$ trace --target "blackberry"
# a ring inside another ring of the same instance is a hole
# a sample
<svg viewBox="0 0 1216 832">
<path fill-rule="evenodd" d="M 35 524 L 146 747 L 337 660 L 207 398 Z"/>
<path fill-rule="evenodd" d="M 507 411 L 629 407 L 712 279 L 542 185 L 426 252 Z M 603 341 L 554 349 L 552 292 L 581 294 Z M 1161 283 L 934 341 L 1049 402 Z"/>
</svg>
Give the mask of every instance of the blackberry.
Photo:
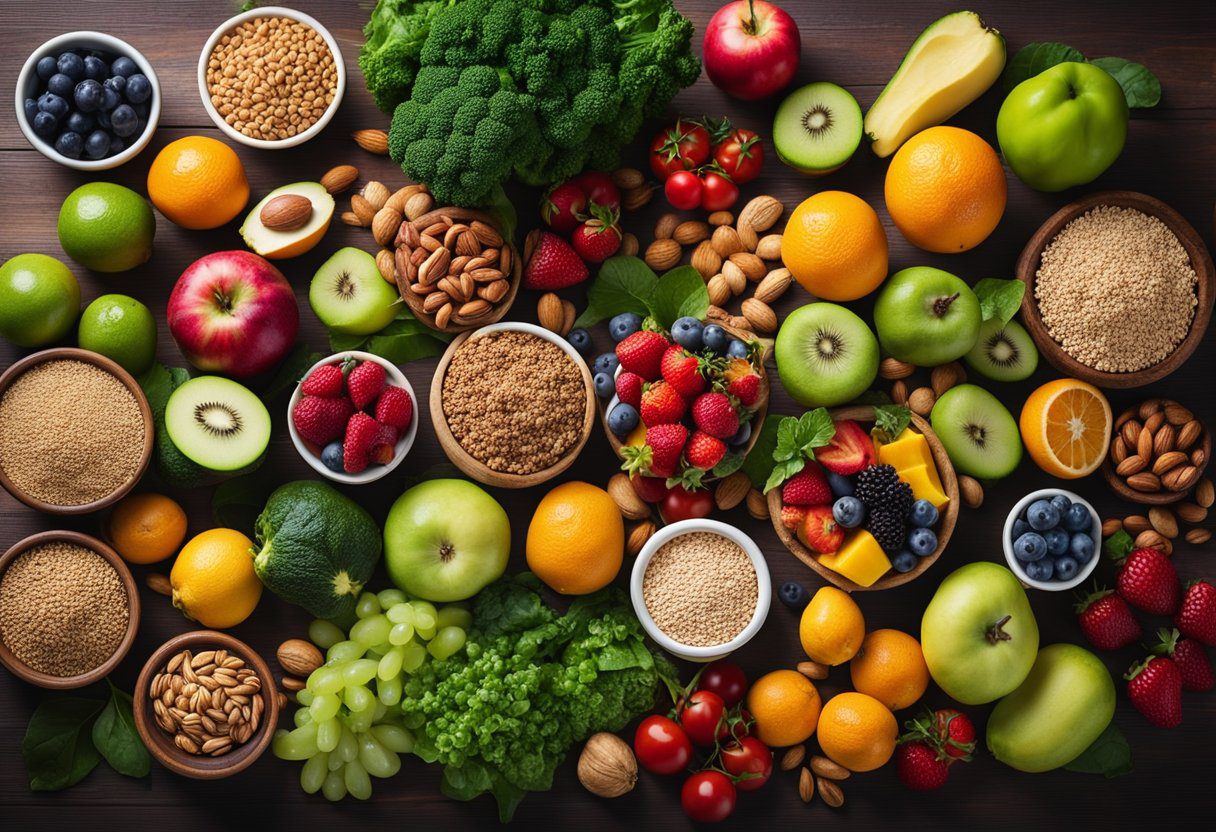
<svg viewBox="0 0 1216 832">
<path fill-rule="evenodd" d="M 911 487 L 900 480 L 893 466 L 889 465 L 871 465 L 857 475 L 855 486 L 855 495 L 866 507 L 870 514 L 882 513 L 894 515 L 901 523 L 908 514 L 912 506 L 913 498 Z"/>
<path fill-rule="evenodd" d="M 889 553 L 899 551 L 904 545 L 906 529 L 903 515 L 880 509 L 870 513 L 865 527 L 875 539 L 884 551 Z"/>
</svg>

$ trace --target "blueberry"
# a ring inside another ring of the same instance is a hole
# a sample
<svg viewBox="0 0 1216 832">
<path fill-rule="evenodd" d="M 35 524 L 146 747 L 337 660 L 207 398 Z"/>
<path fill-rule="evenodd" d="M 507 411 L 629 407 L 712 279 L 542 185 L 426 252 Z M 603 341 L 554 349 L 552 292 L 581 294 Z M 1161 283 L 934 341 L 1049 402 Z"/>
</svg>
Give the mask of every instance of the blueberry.
<svg viewBox="0 0 1216 832">
<path fill-rule="evenodd" d="M 72 95 L 76 85 L 76 82 L 66 75 L 61 73 L 57 73 L 51 77 L 47 83 L 47 91 L 66 98 Z"/>
<path fill-rule="evenodd" d="M 25 98 L 23 105 L 23 110 L 25 117 L 31 124 L 34 118 L 39 111 L 36 100 L 32 98 Z"/>
<path fill-rule="evenodd" d="M 112 130 L 111 115 L 110 111 L 102 110 L 98 110 L 94 115 L 98 126 L 103 129 Z"/>
<path fill-rule="evenodd" d="M 598 374 L 603 373 L 613 377 L 619 365 L 619 360 L 614 352 L 610 352 L 602 354 L 595 359 L 592 369 L 593 374 Z"/>
<path fill-rule="evenodd" d="M 1056 579 L 1062 581 L 1068 581 L 1074 578 L 1079 571 L 1080 567 L 1077 561 L 1071 557 L 1063 557 L 1058 559 L 1054 563 L 1054 571 Z"/>
<path fill-rule="evenodd" d="M 1071 556 L 1076 559 L 1078 563 L 1084 564 L 1089 562 L 1094 555 L 1096 550 L 1096 546 L 1092 537 L 1087 533 L 1077 533 L 1072 536 L 1068 545 L 1068 551 Z"/>
<path fill-rule="evenodd" d="M 916 556 L 909 551 L 905 550 L 898 553 L 891 561 L 892 568 L 901 573 L 909 572 L 916 567 L 918 560 Z"/>
<path fill-rule="evenodd" d="M 110 155 L 116 155 L 124 150 L 126 146 L 124 140 L 118 137 L 113 137 L 110 142 Z"/>
<path fill-rule="evenodd" d="M 133 104 L 141 103 L 146 101 L 150 98 L 152 91 L 152 87 L 150 82 L 147 77 L 141 74 L 136 74 L 128 77 L 125 90 L 125 94 L 127 101 Z"/>
<path fill-rule="evenodd" d="M 1017 538 L 1014 543 L 1013 548 L 1015 556 L 1018 560 L 1025 562 L 1033 562 L 1042 559 L 1047 553 L 1047 545 L 1043 536 L 1033 532 L 1029 532 Z"/>
<path fill-rule="evenodd" d="M 726 443 L 733 447 L 738 447 L 744 445 L 750 440 L 752 432 L 752 426 L 750 421 L 741 423 L 737 431 Z"/>
<path fill-rule="evenodd" d="M 109 77 L 110 71 L 108 65 L 100 58 L 94 55 L 88 55 L 83 60 L 85 78 L 96 80 L 100 82 Z"/>
<path fill-rule="evenodd" d="M 727 356 L 733 358 L 748 358 L 749 354 L 748 346 L 743 341 L 736 339 L 732 339 L 729 343 L 726 352 Z"/>
<path fill-rule="evenodd" d="M 69 114 L 65 123 L 66 129 L 83 135 L 87 135 L 93 130 L 96 125 L 96 120 L 94 116 L 77 111 L 74 111 Z"/>
<path fill-rule="evenodd" d="M 103 97 L 103 89 L 98 81 L 91 79 L 85 79 L 75 86 L 73 97 L 76 106 L 81 112 L 90 113 L 100 108 Z"/>
<path fill-rule="evenodd" d="M 614 342 L 619 342 L 641 329 L 642 319 L 640 315 L 630 312 L 625 312 L 617 315 L 610 319 L 608 327 L 610 335 Z"/>
<path fill-rule="evenodd" d="M 49 113 L 58 120 L 63 118 L 68 114 L 70 107 L 66 99 L 54 93 L 47 92 L 40 96 L 37 102 L 39 110 Z"/>
<path fill-rule="evenodd" d="M 132 106 L 138 118 L 142 120 L 146 120 L 150 111 L 150 106 L 146 103 L 136 104 Z"/>
<path fill-rule="evenodd" d="M 1064 554 L 1068 550 L 1069 542 L 1069 535 L 1063 530 L 1059 528 L 1052 528 L 1042 534 L 1046 542 L 1048 554 L 1053 557 L 1058 557 Z"/>
<path fill-rule="evenodd" d="M 1024 519 L 1018 518 L 1014 520 L 1011 531 L 1011 539 L 1015 540 L 1024 534 L 1032 530 L 1028 523 Z"/>
<path fill-rule="evenodd" d="M 117 135 L 126 138 L 136 134 L 138 127 L 138 120 L 133 110 L 129 105 L 123 104 L 115 108 L 110 114 L 110 120 L 113 132 Z"/>
<path fill-rule="evenodd" d="M 593 378 L 594 385 L 597 396 L 603 399 L 609 399 L 615 394 L 615 382 L 613 377 L 607 373 L 601 372 L 595 374 Z"/>
<path fill-rule="evenodd" d="M 938 541 L 936 534 L 930 528 L 916 528 L 908 535 L 907 544 L 912 553 L 920 557 L 924 557 L 930 555 L 937 549 Z"/>
<path fill-rule="evenodd" d="M 939 513 L 936 507 L 926 499 L 919 499 L 914 502 L 909 513 L 909 520 L 913 526 L 924 528 L 932 528 L 938 521 L 939 517 Z"/>
<path fill-rule="evenodd" d="M 1065 529 L 1070 532 L 1087 532 L 1093 527 L 1092 518 L 1087 507 L 1079 503 L 1073 503 L 1063 515 L 1061 523 Z"/>
<path fill-rule="evenodd" d="M 46 56 L 38 60 L 35 67 L 38 78 L 44 81 L 48 80 L 58 71 L 56 58 L 52 56 Z"/>
<path fill-rule="evenodd" d="M 66 157 L 74 159 L 78 159 L 82 154 L 84 146 L 84 140 L 80 134 L 70 131 L 65 131 L 59 135 L 55 142 L 55 150 L 60 154 Z"/>
<path fill-rule="evenodd" d="M 121 104 L 121 94 L 113 89 L 107 87 L 103 87 L 100 109 L 108 112 L 111 111 Z M 136 112 L 137 117 L 140 114 Z"/>
<path fill-rule="evenodd" d="M 38 111 L 32 120 L 31 126 L 35 133 L 41 137 L 49 139 L 55 135 L 57 129 L 58 121 L 54 116 L 46 112 Z"/>
<path fill-rule="evenodd" d="M 84 151 L 86 156 L 91 159 L 102 159 L 109 153 L 111 141 L 110 134 L 105 131 L 98 129 L 88 134 L 84 144 Z"/>
<path fill-rule="evenodd" d="M 1039 560 L 1031 562 L 1025 564 L 1024 569 L 1026 576 L 1030 579 L 1035 581 L 1044 582 L 1051 580 L 1054 572 L 1054 565 L 1052 559 L 1044 558 Z"/>
<path fill-rule="evenodd" d="M 865 515 L 865 508 L 859 499 L 853 496 L 842 496 L 833 503 L 832 513 L 834 518 L 839 525 L 848 529 L 857 528 L 863 522 Z"/>
<path fill-rule="evenodd" d="M 567 336 L 567 340 L 581 356 L 585 356 L 589 353 L 593 346 L 590 334 L 586 329 L 580 327 L 571 330 Z"/>
<path fill-rule="evenodd" d="M 808 595 L 804 587 L 798 582 L 791 581 L 782 584 L 779 591 L 779 595 L 782 602 L 792 609 L 799 611 L 805 608 L 809 601 Z"/>
<path fill-rule="evenodd" d="M 1026 518 L 1032 529 L 1036 531 L 1044 531 L 1058 526 L 1060 521 L 1060 511 L 1047 500 L 1037 500 L 1030 505 L 1026 512 Z"/>
<path fill-rule="evenodd" d="M 120 94 L 124 92 L 127 81 L 126 77 L 118 76 L 112 76 L 103 81 L 103 87 Z"/>
<path fill-rule="evenodd" d="M 834 497 L 838 498 L 844 496 L 853 496 L 855 492 L 853 482 L 847 477 L 828 470 L 827 478 L 830 489 Z"/>
<path fill-rule="evenodd" d="M 57 66 L 58 72 L 67 76 L 73 81 L 81 81 L 84 77 L 84 63 L 82 58 L 77 54 L 73 52 L 64 52 L 58 57 Z"/>
<path fill-rule="evenodd" d="M 344 458 L 343 443 L 340 441 L 333 441 L 325 446 L 321 454 L 321 458 L 323 465 L 332 471 L 341 473 L 344 472 Z"/>
<path fill-rule="evenodd" d="M 1067 497 L 1061 494 L 1058 494 L 1050 498 L 1049 502 L 1054 506 L 1055 506 L 1062 516 L 1072 504 L 1071 500 Z"/>
<path fill-rule="evenodd" d="M 710 324 L 704 327 L 702 334 L 702 339 L 705 347 L 716 354 L 721 355 L 725 353 L 731 338 L 724 328 L 717 324 Z"/>
<path fill-rule="evenodd" d="M 139 71 L 138 66 L 130 57 L 122 56 L 114 60 L 111 66 L 110 70 L 113 76 L 127 78 L 135 74 Z"/>
<path fill-rule="evenodd" d="M 624 439 L 636 428 L 639 422 L 639 413 L 632 405 L 625 403 L 618 403 L 608 415 L 608 427 L 619 438 Z"/>
<path fill-rule="evenodd" d="M 698 352 L 704 348 L 703 335 L 704 324 L 695 317 L 685 316 L 676 320 L 672 326 L 671 331 L 673 341 L 691 352 Z"/>
</svg>

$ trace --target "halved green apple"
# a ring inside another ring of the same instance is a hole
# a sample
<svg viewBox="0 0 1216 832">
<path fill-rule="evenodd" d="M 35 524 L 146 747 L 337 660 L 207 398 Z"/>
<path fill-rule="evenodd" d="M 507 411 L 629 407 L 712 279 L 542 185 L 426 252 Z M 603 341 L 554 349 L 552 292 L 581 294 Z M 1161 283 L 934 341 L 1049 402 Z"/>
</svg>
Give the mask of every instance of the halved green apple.
<svg viewBox="0 0 1216 832">
<path fill-rule="evenodd" d="M 335 204 L 333 197 L 320 183 L 304 181 L 282 186 L 272 191 L 256 204 L 246 217 L 240 229 L 240 233 L 250 249 L 268 259 L 285 259 L 301 255 L 313 248 L 326 233 L 333 215 Z M 312 211 L 307 220 L 300 227 L 289 230 L 279 230 L 268 228 L 262 221 L 261 214 L 263 207 L 273 199 L 285 195 L 298 195 L 306 198 L 312 203 Z"/>
</svg>

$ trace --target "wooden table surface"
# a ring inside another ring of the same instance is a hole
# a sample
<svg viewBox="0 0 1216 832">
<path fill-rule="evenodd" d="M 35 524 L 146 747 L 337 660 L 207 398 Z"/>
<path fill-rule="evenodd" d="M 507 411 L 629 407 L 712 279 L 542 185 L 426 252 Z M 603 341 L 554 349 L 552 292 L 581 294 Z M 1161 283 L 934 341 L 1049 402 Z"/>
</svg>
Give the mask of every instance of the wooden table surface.
<svg viewBox="0 0 1216 832">
<path fill-rule="evenodd" d="M 790 208 L 818 189 L 838 188 L 860 194 L 880 211 L 891 243 L 891 270 L 928 263 L 974 280 L 1009 276 L 1023 244 L 1047 216 L 1072 198 L 1099 189 L 1124 188 L 1147 192 L 1172 204 L 1211 242 L 1216 167 L 1216 13 L 1211 3 L 1177 1 L 1084 3 L 1032 0 L 1015 4 L 984 1 L 975 8 L 1008 39 L 1010 55 L 1027 42 L 1059 40 L 1091 56 L 1114 55 L 1143 62 L 1160 77 L 1165 94 L 1156 110 L 1134 112 L 1125 151 L 1096 183 L 1061 194 L 1036 194 L 1010 174 L 1008 207 L 998 230 L 974 251 L 955 256 L 931 255 L 909 246 L 890 223 L 881 204 L 885 164 L 863 147 L 844 169 L 823 180 L 802 178 L 770 155 L 761 180 L 744 188 L 744 196 L 770 192 Z M 1052 828 L 1100 817 L 1112 829 L 1136 818 L 1184 818 L 1191 806 L 1210 805 L 1211 751 L 1216 741 L 1216 695 L 1186 694 L 1183 727 L 1169 732 L 1153 728 L 1130 706 L 1121 690 L 1115 721 L 1131 742 L 1136 772 L 1117 781 L 1066 772 L 1029 776 L 1004 767 L 982 750 L 973 764 L 954 768 L 947 788 L 929 796 L 910 793 L 898 782 L 892 767 L 849 779 L 842 811 L 799 802 L 794 775 L 778 772 L 762 791 L 743 797 L 729 826 L 817 824 L 825 828 L 879 829 L 929 819 L 941 828 Z M 0 671 L 0 815 L 9 829 L 53 821 L 108 829 L 135 817 L 168 829 L 255 817 L 289 828 L 400 822 L 429 829 L 459 823 L 492 828 L 497 818 L 490 797 L 462 805 L 439 795 L 439 768 L 409 758 L 397 778 L 376 782 L 371 802 L 333 805 L 298 789 L 299 764 L 281 762 L 268 753 L 243 775 L 211 784 L 183 779 L 155 766 L 147 780 L 125 779 L 103 765 L 66 793 L 30 793 L 18 750 L 27 720 L 44 693 Z M 122 37 L 144 52 L 159 72 L 165 108 L 150 148 L 121 168 L 93 177 L 61 167 L 34 151 L 20 134 L 11 109 L 0 120 L 0 260 L 28 250 L 64 258 L 54 230 L 60 201 L 76 186 L 97 177 L 143 190 L 148 164 L 164 144 L 189 133 L 219 136 L 200 105 L 195 72 L 198 53 L 209 31 L 234 12 L 236 2 L 127 2 L 1 3 L 0 89 L 11 90 L 22 60 L 44 40 L 71 29 L 99 29 Z M 804 39 L 798 84 L 827 79 L 845 86 L 868 107 L 923 27 L 959 5 L 943 0 L 867 0 L 863 4 L 786 0 Z M 339 40 L 350 74 L 346 100 L 325 133 L 305 146 L 274 153 L 240 148 L 255 199 L 283 183 L 318 177 L 332 165 L 347 162 L 394 187 L 403 181 L 391 160 L 362 153 L 348 137 L 357 128 L 388 126 L 365 92 L 355 61 L 370 3 L 296 2 L 320 19 Z M 868 626 L 918 631 L 921 612 L 942 577 L 960 564 L 981 559 L 1001 561 L 1000 529 L 1010 505 L 1027 491 L 1050 483 L 1028 458 L 1015 475 L 988 489 L 983 508 L 963 513 L 948 551 L 923 578 L 902 588 L 858 596 Z M 516 815 L 517 823 L 620 829 L 688 825 L 679 807 L 679 781 L 643 775 L 633 794 L 611 802 L 592 797 L 577 783 L 572 758 L 559 770 L 552 792 L 527 796 Z M 242 247 L 235 222 L 209 233 L 182 230 L 158 215 L 154 254 L 147 264 L 121 275 L 95 275 L 72 263 L 87 302 L 105 292 L 129 293 L 149 305 L 160 319 L 158 360 L 185 364 L 162 321 L 167 297 L 180 271 L 205 252 Z M 323 243 L 302 258 L 281 262 L 302 308 L 302 334 L 315 350 L 326 349 L 324 329 L 307 308 L 307 285 L 315 268 L 339 245 L 373 246 L 367 233 L 335 223 Z M 794 614 L 777 602 L 760 636 L 734 657 L 752 677 L 801 660 Z M 1216 354 L 1209 337 L 1184 367 L 1150 391 L 1176 398 L 1216 424 Z M 129 690 L 145 658 L 166 638 L 194 627 L 162 598 L 143 588 L 143 627 L 114 680 Z M 409 477 L 444 461 L 426 413 L 409 460 L 379 484 L 346 490 L 380 519 Z M 728 99 L 703 79 L 672 102 L 670 113 L 723 114 L 768 136 L 777 100 L 745 105 Z M 267 593 L 252 618 L 231 631 L 270 658 L 281 639 L 303 634 L 307 615 Z M 767 555 L 775 585 L 795 578 L 813 590 L 821 581 L 782 548 L 768 524 L 754 521 L 740 508 L 722 517 L 751 533 Z M 36 531 L 66 527 L 97 533 L 98 517 L 63 520 L 37 514 L 0 492 L 0 547 Z M 1030 591 L 1044 642 L 1082 641 L 1067 594 Z M 314 476 L 289 443 L 283 400 L 271 403 L 276 425 L 266 469 L 282 480 Z M 598 432 L 565 478 L 603 484 L 616 466 L 606 441 Z M 521 538 L 543 487 L 521 492 L 494 491 L 511 515 L 516 546 L 510 569 L 523 568 Z M 995 88 L 953 120 L 995 143 L 994 120 L 1002 95 Z M 1212 550 L 1180 545 L 1174 559 L 1184 580 L 1213 573 Z M 1095 475 L 1072 486 L 1107 515 L 1130 513 Z M 991 386 L 1016 415 L 1027 392 L 1056 374 L 1044 365 L 1029 382 Z M 209 489 L 173 495 L 188 505 L 192 534 L 211 527 Z M 404 367 L 422 403 L 426 401 L 434 358 Z M 701 30 L 718 4 L 712 0 L 679 0 L 679 5 Z M 659 206 L 625 221 L 646 243 Z M 521 293 L 510 318 L 535 321 L 535 294 Z M 1105 656 L 1117 680 L 1139 653 L 1136 648 Z M 843 668 L 820 686 L 825 698 L 850 686 Z M 537 220 L 532 192 L 518 204 L 524 230 Z M 797 287 L 778 305 L 781 314 L 808 300 Z M 1117 411 L 1150 390 L 1111 393 Z M 23 353 L 0 343 L 0 366 L 6 367 Z M 922 702 L 943 707 L 949 700 L 932 686 Z M 773 412 L 796 412 L 778 387 Z M 600 351 L 610 344 L 602 326 L 594 333 Z M 981 730 L 988 708 L 969 708 Z M 1096 574 L 1109 583 L 1113 569 L 1104 563 Z M 637 147 L 631 161 L 645 167 Z M 581 306 L 583 292 L 568 292 Z"/>
</svg>

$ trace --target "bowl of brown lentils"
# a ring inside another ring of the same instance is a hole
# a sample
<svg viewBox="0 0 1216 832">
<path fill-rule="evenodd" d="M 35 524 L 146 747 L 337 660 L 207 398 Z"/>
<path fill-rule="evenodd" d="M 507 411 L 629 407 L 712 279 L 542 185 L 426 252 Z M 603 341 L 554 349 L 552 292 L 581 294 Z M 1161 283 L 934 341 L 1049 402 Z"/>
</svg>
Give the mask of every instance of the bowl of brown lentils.
<svg viewBox="0 0 1216 832">
<path fill-rule="evenodd" d="M 262 149 L 282 149 L 302 144 L 317 135 L 331 120 L 345 94 L 346 69 L 335 38 L 313 17 L 292 9 L 274 6 L 253 9 L 232 17 L 214 30 L 200 53 L 197 73 L 200 93 L 205 109 L 218 128 L 236 142 Z"/>
</svg>

